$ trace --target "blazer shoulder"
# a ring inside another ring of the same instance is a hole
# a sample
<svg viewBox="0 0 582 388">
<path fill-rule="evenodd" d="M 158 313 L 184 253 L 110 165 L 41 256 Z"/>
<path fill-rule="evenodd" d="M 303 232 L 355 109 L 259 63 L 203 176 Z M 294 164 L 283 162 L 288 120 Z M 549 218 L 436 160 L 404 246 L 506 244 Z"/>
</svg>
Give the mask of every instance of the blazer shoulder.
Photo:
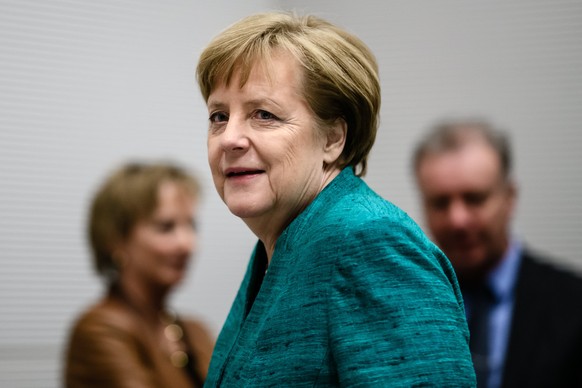
<svg viewBox="0 0 582 388">
<path fill-rule="evenodd" d="M 559 265 L 556 261 L 546 256 L 542 256 L 526 248 L 522 254 L 522 261 L 518 281 L 518 289 L 527 295 L 533 292 L 543 294 L 546 299 L 560 299 L 578 305 L 582 309 L 582 276 L 575 272 Z"/>
<path fill-rule="evenodd" d="M 566 282 L 569 287 L 573 287 L 579 289 L 582 293 L 582 273 L 578 273 L 573 270 L 569 269 L 565 266 L 560 264 L 557 260 L 547 256 L 543 256 L 527 248 L 522 254 L 522 271 L 525 275 L 541 277 L 549 281 L 554 281 L 558 283 Z"/>
<path fill-rule="evenodd" d="M 78 317 L 74 324 L 74 332 L 79 333 L 87 333 L 106 330 L 112 330 L 129 333 L 139 333 L 141 325 L 133 313 L 124 306 L 106 298 L 91 306 L 82 313 Z"/>
<path fill-rule="evenodd" d="M 191 342 L 196 344 L 196 347 L 204 348 L 206 350 L 210 349 L 210 353 L 211 352 L 215 342 L 215 336 L 214 334 L 206 322 L 200 319 L 191 317 L 187 317 L 185 318 L 181 318 L 180 320 L 188 337 Z"/>
</svg>

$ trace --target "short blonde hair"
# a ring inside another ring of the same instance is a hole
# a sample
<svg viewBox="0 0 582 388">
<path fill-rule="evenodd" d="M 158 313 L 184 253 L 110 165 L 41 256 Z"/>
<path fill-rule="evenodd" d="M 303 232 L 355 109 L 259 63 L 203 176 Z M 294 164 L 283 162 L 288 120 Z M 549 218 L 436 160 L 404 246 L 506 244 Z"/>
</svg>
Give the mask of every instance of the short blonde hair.
<svg viewBox="0 0 582 388">
<path fill-rule="evenodd" d="M 232 25 L 214 38 L 201 54 L 197 68 L 197 78 L 203 97 L 206 102 L 214 88 L 223 81 L 228 86 L 235 73 L 241 71 L 241 88 L 247 81 L 252 68 L 259 63 L 268 64 L 275 51 L 282 49 L 295 57 L 303 70 L 303 95 L 322 128 L 330 127 L 338 119 L 343 119 L 348 124 L 346 143 L 339 162 L 341 168 L 349 166 L 360 176 L 366 173 L 367 159 L 376 137 L 381 99 L 378 69 L 375 57 L 362 40 L 344 30 L 316 16 L 298 16 L 290 13 L 270 12 L 249 16 Z"/>
<path fill-rule="evenodd" d="M 131 162 L 121 166 L 107 177 L 94 196 L 90 207 L 88 225 L 88 236 L 92 250 L 95 267 L 98 273 L 107 277 L 117 268 L 113 254 L 114 245 L 127 239 L 138 222 L 152 215 L 158 204 L 158 194 L 160 186 L 166 182 L 175 183 L 187 194 L 197 199 L 200 192 L 200 183 L 184 169 L 174 164 L 167 162 L 153 163 Z"/>
</svg>

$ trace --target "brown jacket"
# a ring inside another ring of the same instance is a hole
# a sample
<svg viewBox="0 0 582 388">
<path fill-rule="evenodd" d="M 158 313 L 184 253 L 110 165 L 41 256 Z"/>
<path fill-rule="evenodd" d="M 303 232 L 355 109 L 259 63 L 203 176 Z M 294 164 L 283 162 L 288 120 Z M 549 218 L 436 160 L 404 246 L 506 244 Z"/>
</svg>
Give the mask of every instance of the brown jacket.
<svg viewBox="0 0 582 388">
<path fill-rule="evenodd" d="M 168 355 L 161 349 L 153 331 L 143 323 L 139 315 L 126 305 L 112 298 L 108 297 L 84 313 L 74 325 L 66 355 L 65 384 L 66 388 L 168 388 L 194 388 L 195 386 L 184 370 L 177 368 L 171 363 Z M 199 322 L 182 319 L 181 322 L 190 348 L 194 354 L 196 368 L 199 375 L 205 379 L 214 343 L 207 329 Z"/>
</svg>

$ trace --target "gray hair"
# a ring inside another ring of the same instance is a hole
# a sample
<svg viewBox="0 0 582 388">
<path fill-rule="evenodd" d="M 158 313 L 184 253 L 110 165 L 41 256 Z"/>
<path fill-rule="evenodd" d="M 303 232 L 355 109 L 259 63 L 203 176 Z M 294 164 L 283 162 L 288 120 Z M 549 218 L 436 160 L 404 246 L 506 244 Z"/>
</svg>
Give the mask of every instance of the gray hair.
<svg viewBox="0 0 582 388">
<path fill-rule="evenodd" d="M 460 149 L 468 144 L 478 142 L 484 142 L 492 148 L 498 156 L 500 161 L 502 175 L 506 180 L 510 177 L 512 166 L 512 157 L 510 139 L 506 133 L 496 128 L 488 121 L 481 119 L 465 119 L 461 120 L 444 120 L 433 126 L 431 130 L 423 137 L 417 145 L 413 154 L 413 166 L 414 172 L 418 172 L 418 168 L 421 162 L 426 156 L 430 155 L 443 153 Z"/>
</svg>

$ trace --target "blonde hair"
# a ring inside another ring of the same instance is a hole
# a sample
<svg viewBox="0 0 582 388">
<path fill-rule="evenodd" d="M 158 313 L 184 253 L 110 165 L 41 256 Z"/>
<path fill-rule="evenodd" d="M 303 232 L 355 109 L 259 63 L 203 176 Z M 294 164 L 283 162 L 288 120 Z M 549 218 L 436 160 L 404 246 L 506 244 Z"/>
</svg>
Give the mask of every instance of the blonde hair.
<svg viewBox="0 0 582 388">
<path fill-rule="evenodd" d="M 98 273 L 107 277 L 116 270 L 116 264 L 113 255 L 113 248 L 116 244 L 125 240 L 131 233 L 137 222 L 149 217 L 155 210 L 158 204 L 158 194 L 160 186 L 167 181 L 177 185 L 187 194 L 197 199 L 200 192 L 200 184 L 196 179 L 182 168 L 174 164 L 166 162 L 155 163 L 131 162 L 121 166 L 108 176 L 95 194 L 90 207 L 88 226 L 88 236 L 93 255 L 95 267 Z"/>
<path fill-rule="evenodd" d="M 343 119 L 348 124 L 346 143 L 339 162 L 339 168 L 350 166 L 360 176 L 365 174 L 368 156 L 376 137 L 381 99 L 378 69 L 375 57 L 362 40 L 344 30 L 316 16 L 298 16 L 290 13 L 273 12 L 256 14 L 245 18 L 232 25 L 214 38 L 202 53 L 197 66 L 197 79 L 205 102 L 215 87 L 223 81 L 228 87 L 236 71 L 240 73 L 241 87 L 246 83 L 253 66 L 259 64 L 268 69 L 268 65 L 275 51 L 284 50 L 295 57 L 303 70 L 303 95 L 318 120 L 320 128 L 330 127 L 338 119 Z"/>
</svg>

